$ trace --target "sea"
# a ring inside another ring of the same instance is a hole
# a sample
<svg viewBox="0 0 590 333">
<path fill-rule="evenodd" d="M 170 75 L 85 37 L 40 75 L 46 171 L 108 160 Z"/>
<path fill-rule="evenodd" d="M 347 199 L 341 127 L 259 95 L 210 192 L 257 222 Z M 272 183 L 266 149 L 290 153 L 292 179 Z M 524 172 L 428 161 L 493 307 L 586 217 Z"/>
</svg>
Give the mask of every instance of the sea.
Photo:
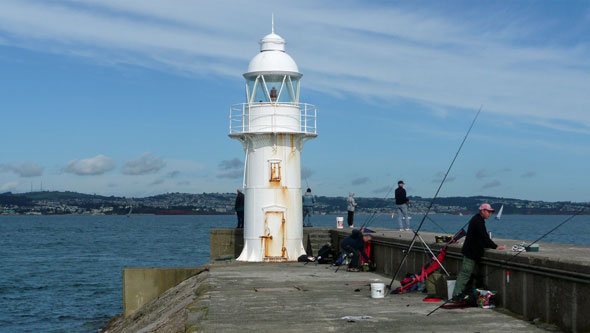
<svg viewBox="0 0 590 333">
<path fill-rule="evenodd" d="M 236 217 L 232 215 L 191 216 L 138 215 L 124 216 L 0 216 L 0 332 L 97 332 L 113 317 L 122 313 L 122 268 L 127 267 L 199 266 L 209 261 L 209 232 L 211 228 L 230 228 L 236 226 Z M 495 238 L 506 238 L 520 240 L 535 240 L 572 216 L 526 215 L 504 215 L 501 220 L 488 219 L 487 228 Z M 590 215 L 575 217 L 547 236 L 541 242 L 551 242 L 590 245 Z M 468 222 L 470 216 L 446 215 L 434 214 L 424 220 L 422 230 L 444 234 L 453 234 Z M 355 217 L 356 226 L 368 222 L 370 227 L 398 228 L 397 220 L 388 215 L 366 215 L 360 214 Z M 315 226 L 336 226 L 336 215 L 314 215 L 312 221 Z M 416 214 L 410 221 L 415 229 L 423 218 Z"/>
</svg>

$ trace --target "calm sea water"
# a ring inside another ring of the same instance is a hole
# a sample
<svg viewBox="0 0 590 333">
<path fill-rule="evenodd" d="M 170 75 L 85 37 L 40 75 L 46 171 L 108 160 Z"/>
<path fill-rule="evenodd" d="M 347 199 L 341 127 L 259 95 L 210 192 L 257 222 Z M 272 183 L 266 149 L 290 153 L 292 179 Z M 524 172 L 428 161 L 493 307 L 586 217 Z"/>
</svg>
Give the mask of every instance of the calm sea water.
<svg viewBox="0 0 590 333">
<path fill-rule="evenodd" d="M 0 332 L 97 332 L 111 317 L 122 313 L 122 271 L 123 267 L 190 266 L 203 265 L 209 259 L 209 229 L 235 227 L 236 221 L 235 216 L 171 216 L 135 215 L 128 218 L 124 216 L 0 216 Z M 504 215 L 501 221 L 489 220 L 487 226 L 495 237 L 528 240 L 534 240 L 567 218 L 567 216 L 528 216 Z M 542 241 L 590 245 L 590 216 L 577 216 Z M 431 215 L 440 228 L 427 219 L 423 227 L 423 231 L 454 233 L 469 220 L 470 216 Z M 397 228 L 397 220 L 392 220 L 391 216 L 381 215 L 370 226 L 377 227 Z M 335 215 L 314 216 L 312 223 L 316 226 L 335 226 Z M 355 224 L 359 225 L 368 219 L 368 215 L 357 215 Z M 420 216 L 413 216 L 412 227 L 420 223 Z"/>
</svg>

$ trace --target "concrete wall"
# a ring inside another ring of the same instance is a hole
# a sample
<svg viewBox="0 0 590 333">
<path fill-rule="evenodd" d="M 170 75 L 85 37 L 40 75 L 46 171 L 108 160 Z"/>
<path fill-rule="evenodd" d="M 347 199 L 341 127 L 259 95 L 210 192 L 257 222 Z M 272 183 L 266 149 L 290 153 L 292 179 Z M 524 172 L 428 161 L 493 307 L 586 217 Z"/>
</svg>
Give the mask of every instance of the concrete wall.
<svg viewBox="0 0 590 333">
<path fill-rule="evenodd" d="M 199 267 L 184 267 L 162 268 L 154 267 L 156 268 L 123 268 L 123 305 L 124 309 L 123 316 L 127 317 L 135 312 L 143 305 L 151 301 L 170 288 L 189 278 L 202 272 L 207 268 Z"/>
</svg>

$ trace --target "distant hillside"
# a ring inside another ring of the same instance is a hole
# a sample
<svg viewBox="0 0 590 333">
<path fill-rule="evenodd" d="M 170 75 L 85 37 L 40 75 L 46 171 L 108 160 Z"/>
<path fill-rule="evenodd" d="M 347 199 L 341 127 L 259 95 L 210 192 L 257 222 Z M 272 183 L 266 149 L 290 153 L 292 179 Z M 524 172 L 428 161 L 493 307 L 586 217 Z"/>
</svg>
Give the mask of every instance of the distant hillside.
<svg viewBox="0 0 590 333">
<path fill-rule="evenodd" d="M 94 194 L 87 194 L 69 191 L 62 192 L 56 191 L 43 191 L 41 192 L 31 192 L 19 194 L 15 194 L 15 196 L 20 196 L 28 198 L 32 200 L 69 200 L 82 199 L 80 200 L 89 199 L 95 199 L 107 201 L 121 198 L 113 196 L 108 197 Z"/>
<path fill-rule="evenodd" d="M 204 193 L 200 194 L 180 193 L 168 193 L 140 198 L 130 198 L 79 193 L 70 191 L 61 192 L 57 191 L 45 191 L 14 194 L 9 192 L 0 194 L 0 213 L 8 211 L 23 214 L 30 212 L 38 212 L 45 214 L 127 214 L 132 206 L 133 214 L 169 214 L 173 213 L 196 214 L 218 214 L 233 213 L 236 193 Z M 504 204 L 504 214 L 570 214 L 583 208 L 588 203 L 554 202 L 533 201 L 510 198 L 502 198 L 486 196 L 476 196 L 472 197 L 440 197 L 435 200 L 431 213 L 456 214 L 474 213 L 480 204 L 485 202 L 489 203 L 497 210 Z M 395 200 L 391 198 L 360 197 L 356 198 L 358 204 L 357 211 L 361 213 L 391 213 L 395 208 Z M 337 197 L 317 196 L 315 211 L 322 214 L 339 214 L 347 212 L 346 197 Z M 411 203 L 410 210 L 413 214 L 426 212 L 432 199 L 415 196 L 410 196 Z M 585 214 L 590 214 L 590 209 Z"/>
</svg>

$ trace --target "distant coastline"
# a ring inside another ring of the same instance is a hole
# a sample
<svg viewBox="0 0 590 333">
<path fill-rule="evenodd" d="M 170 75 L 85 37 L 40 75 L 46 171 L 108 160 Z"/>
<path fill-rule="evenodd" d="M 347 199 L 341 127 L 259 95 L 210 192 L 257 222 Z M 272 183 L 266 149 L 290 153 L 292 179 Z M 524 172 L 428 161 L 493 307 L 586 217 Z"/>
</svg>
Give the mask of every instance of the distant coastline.
<svg viewBox="0 0 590 333">
<path fill-rule="evenodd" d="M 227 215 L 234 214 L 235 193 L 204 193 L 200 194 L 180 193 L 169 193 L 141 198 L 133 198 L 95 195 L 66 191 L 42 191 L 38 192 L 18 193 L 0 193 L 0 215 L 124 215 L 137 214 L 172 215 Z M 570 215 L 585 209 L 581 214 L 590 215 L 590 203 L 533 201 L 529 200 L 483 196 L 473 197 L 441 197 L 436 199 L 429 214 L 440 214 L 469 215 L 475 213 L 479 204 L 487 202 L 497 209 L 504 204 L 504 215 Z M 392 214 L 395 210 L 394 200 L 390 198 L 377 198 L 357 197 L 358 214 Z M 346 202 L 344 197 L 317 196 L 314 210 L 314 214 L 329 214 L 333 215 L 346 213 Z M 416 215 L 426 213 L 432 199 L 411 195 L 410 213 Z"/>
</svg>

